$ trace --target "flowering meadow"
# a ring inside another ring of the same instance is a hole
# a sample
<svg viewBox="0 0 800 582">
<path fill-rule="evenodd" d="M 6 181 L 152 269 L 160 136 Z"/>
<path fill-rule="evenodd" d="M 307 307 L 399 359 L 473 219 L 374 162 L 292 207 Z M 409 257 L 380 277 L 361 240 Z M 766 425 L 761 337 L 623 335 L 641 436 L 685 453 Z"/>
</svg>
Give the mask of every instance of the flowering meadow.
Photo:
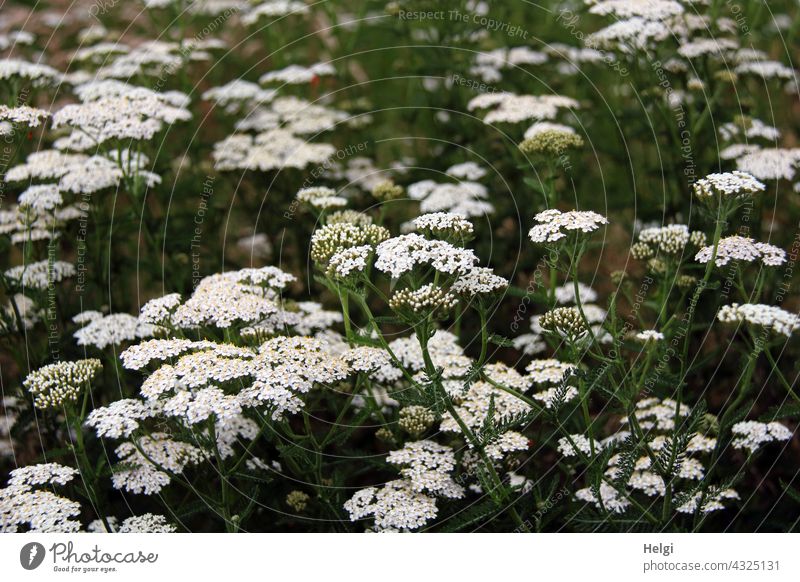
<svg viewBox="0 0 800 582">
<path fill-rule="evenodd" d="M 399 0 L 56 0 L 3 3 L 0 16 L 0 532 L 791 532 L 800 530 L 800 159 L 799 14 L 797 0 Z"/>
</svg>

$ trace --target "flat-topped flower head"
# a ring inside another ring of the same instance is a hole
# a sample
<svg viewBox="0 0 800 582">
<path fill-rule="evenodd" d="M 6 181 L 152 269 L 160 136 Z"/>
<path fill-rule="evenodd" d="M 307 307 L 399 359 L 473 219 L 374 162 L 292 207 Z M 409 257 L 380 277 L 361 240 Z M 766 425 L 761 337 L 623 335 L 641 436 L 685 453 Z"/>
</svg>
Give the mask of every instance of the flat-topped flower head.
<svg viewBox="0 0 800 582">
<path fill-rule="evenodd" d="M 78 396 L 96 376 L 102 368 L 101 360 L 92 359 L 73 361 L 65 361 L 47 365 L 29 374 L 22 384 L 34 396 L 34 403 L 37 408 L 56 408 L 77 400 Z"/>
<path fill-rule="evenodd" d="M 451 474 L 457 464 L 454 450 L 430 440 L 423 440 L 405 444 L 403 449 L 390 452 L 387 462 L 399 468 L 402 478 L 384 484 L 381 488 L 369 487 L 358 491 L 343 505 L 353 521 L 373 516 L 375 531 L 407 531 L 417 529 L 437 517 L 436 497 L 456 499 L 464 496 L 464 489 L 452 479 Z"/>
<path fill-rule="evenodd" d="M 733 436 L 732 447 L 739 449 L 747 449 L 751 454 L 755 452 L 762 446 L 771 442 L 786 441 L 792 438 L 792 431 L 784 425 L 778 422 L 765 423 L 756 421 L 744 421 L 736 423 L 732 426 L 731 431 Z"/>
<path fill-rule="evenodd" d="M 10 477 L 8 484 L 14 486 L 25 486 L 32 487 L 48 485 L 65 485 L 74 479 L 79 473 L 79 471 L 71 467 L 64 466 L 57 463 L 42 463 L 44 464 L 31 465 L 15 469 L 10 472 Z"/>
<path fill-rule="evenodd" d="M 698 512 L 702 514 L 706 514 L 725 509 L 724 500 L 739 500 L 741 496 L 733 489 L 720 489 L 716 487 L 712 487 L 707 495 L 701 506 L 701 499 L 703 499 L 703 494 L 699 491 L 689 496 L 689 498 L 675 508 L 676 512 L 686 514 L 694 514 Z"/>
<path fill-rule="evenodd" d="M 724 323 L 743 323 L 771 331 L 771 332 L 789 337 L 800 327 L 800 316 L 775 306 L 760 304 L 742 304 L 734 303 L 721 307 L 717 314 L 717 319 Z"/>
<path fill-rule="evenodd" d="M 469 297 L 482 296 L 499 293 L 507 288 L 509 283 L 507 279 L 496 274 L 491 268 L 483 267 L 475 267 L 458 277 L 451 287 L 451 292 Z"/>
<path fill-rule="evenodd" d="M 73 128 L 89 139 L 88 143 L 96 145 L 118 140 L 150 140 L 167 125 L 190 119 L 192 114 L 183 106 L 176 106 L 170 102 L 169 96 L 141 87 L 130 87 L 121 95 L 105 95 L 91 100 L 88 92 L 84 94 L 84 103 L 66 105 L 53 115 L 53 127 L 69 126 Z"/>
<path fill-rule="evenodd" d="M 785 251 L 768 243 L 756 242 L 751 238 L 735 235 L 720 239 L 717 247 L 714 262 L 715 266 L 720 267 L 727 265 L 731 261 L 755 262 L 759 261 L 766 266 L 778 266 L 786 262 L 786 255 Z M 704 264 L 709 262 L 712 258 L 714 250 L 713 246 L 706 246 L 696 254 L 695 260 Z"/>
<path fill-rule="evenodd" d="M 589 456 L 594 448 L 595 452 L 603 446 L 599 442 L 590 440 L 590 438 L 580 434 L 574 434 L 569 438 L 563 437 L 558 440 L 558 450 L 564 457 L 572 457 L 577 456 L 581 453 L 585 456 Z"/>
<path fill-rule="evenodd" d="M 364 272 L 366 268 L 374 249 L 371 245 L 363 245 L 354 247 L 345 248 L 337 252 L 330 258 L 326 272 L 327 276 L 336 279 L 344 279 Z"/>
<path fill-rule="evenodd" d="M 344 249 L 366 245 L 377 245 L 389 238 L 390 234 L 388 230 L 383 227 L 371 224 L 365 225 L 357 225 L 349 223 L 337 223 L 323 226 L 314 232 L 311 239 L 311 258 L 319 264 L 325 264 L 338 252 Z"/>
<path fill-rule="evenodd" d="M 733 142 L 740 139 L 749 141 L 756 139 L 762 139 L 768 142 L 775 142 L 781 139 L 782 132 L 776 127 L 767 124 L 759 119 L 742 115 L 736 115 L 733 121 L 725 123 L 719 126 L 718 133 L 726 142 Z M 760 149 L 759 145 L 754 145 L 755 149 Z"/>
<path fill-rule="evenodd" d="M 343 223 L 358 226 L 366 226 L 373 223 L 372 217 L 365 213 L 350 209 L 346 209 L 344 210 L 336 211 L 327 216 L 325 220 L 326 224 L 330 225 Z"/>
<path fill-rule="evenodd" d="M 178 293 L 172 293 L 162 297 L 153 299 L 144 304 L 140 311 L 140 319 L 145 322 L 155 325 L 164 325 L 170 323 L 173 314 L 182 301 L 182 296 Z"/>
<path fill-rule="evenodd" d="M 465 217 L 481 217 L 494 211 L 494 206 L 488 201 L 489 195 L 487 187 L 477 182 L 465 180 L 457 183 L 438 183 L 432 180 L 424 180 L 410 185 L 407 190 L 409 198 L 420 201 L 420 211 L 424 213 L 446 212 L 463 215 Z"/>
<path fill-rule="evenodd" d="M 423 233 L 431 237 L 454 242 L 460 242 L 468 240 L 472 238 L 474 233 L 474 228 L 471 222 L 466 219 L 463 215 L 453 213 L 439 212 L 433 213 L 425 214 L 414 219 L 413 223 L 416 228 Z"/>
<path fill-rule="evenodd" d="M 764 79 L 790 79 L 796 74 L 793 69 L 777 61 L 767 60 L 758 60 L 754 61 L 744 62 L 738 65 L 734 70 L 738 75 L 751 75 L 758 76 Z"/>
<path fill-rule="evenodd" d="M 385 483 L 381 488 L 369 487 L 358 491 L 344 504 L 344 508 L 349 514 L 352 522 L 369 517 L 374 517 L 374 531 L 409 531 L 418 529 L 436 518 L 438 514 L 435 497 L 414 490 L 407 479 L 398 479 Z"/>
<path fill-rule="evenodd" d="M 0 488 L 0 533 L 12 533 L 22 531 L 41 533 L 73 533 L 80 531 L 81 525 L 77 518 L 81 513 L 81 507 L 79 503 L 58 495 L 46 489 L 35 489 L 26 484 L 9 484 L 8 488 Z"/>
<path fill-rule="evenodd" d="M 696 248 L 706 245 L 706 235 L 700 231 L 690 231 L 687 225 L 679 224 L 674 224 L 665 226 L 645 228 L 638 234 L 638 242 L 631 247 L 631 255 L 638 260 L 645 260 L 651 258 L 659 253 L 670 255 L 680 255 L 689 244 Z"/>
<path fill-rule="evenodd" d="M 535 243 L 545 243 L 556 242 L 565 238 L 570 234 L 585 234 L 594 232 L 604 225 L 608 224 L 608 220 L 598 213 L 591 211 L 570 211 L 564 212 L 554 209 L 550 209 L 537 214 L 534 218 L 539 224 L 533 226 L 529 232 L 530 239 Z"/>
<path fill-rule="evenodd" d="M 155 408 L 149 403 L 134 399 L 121 399 L 113 402 L 105 407 L 96 408 L 88 416 L 86 422 L 87 426 L 94 428 L 98 437 L 119 438 L 128 437 L 140 426 L 140 422 L 154 414 Z"/>
<path fill-rule="evenodd" d="M 25 191 L 21 193 L 18 199 L 19 206 L 21 210 L 28 208 L 38 212 L 47 211 L 51 211 L 59 207 L 63 204 L 63 198 L 57 185 L 55 184 L 42 184 L 28 187 Z"/>
<path fill-rule="evenodd" d="M 446 170 L 447 174 L 455 178 L 473 181 L 483 178 L 487 172 L 483 167 L 474 162 L 464 162 L 452 166 Z"/>
<path fill-rule="evenodd" d="M 555 288 L 555 295 L 556 300 L 560 305 L 572 304 L 576 303 L 576 298 L 580 298 L 581 303 L 592 302 L 596 301 L 598 296 L 596 291 L 590 287 L 580 282 L 577 283 L 578 291 L 578 297 L 576 297 L 575 284 L 570 282 Z"/>
<path fill-rule="evenodd" d="M 296 196 L 297 200 L 305 203 L 317 209 L 323 210 L 332 208 L 343 207 L 347 205 L 347 199 L 342 196 L 337 195 L 336 191 L 331 188 L 320 186 L 306 188 L 299 190 Z"/>
<path fill-rule="evenodd" d="M 556 128 L 551 128 L 538 131 L 519 144 L 519 148 L 525 155 L 538 155 L 556 158 L 561 156 L 569 150 L 580 149 L 584 144 L 583 139 L 572 130 L 567 131 Z"/>
<path fill-rule="evenodd" d="M 480 95 L 472 99 L 466 107 L 471 111 L 478 109 L 491 109 L 484 118 L 484 123 L 491 124 L 500 122 L 515 123 L 532 120 L 554 119 L 561 109 L 577 109 L 580 105 L 575 99 L 558 95 L 544 95 L 540 96 L 528 95 L 518 95 L 506 92 L 500 93 L 494 92 Z"/>
<path fill-rule="evenodd" d="M 455 409 L 458 415 L 468 427 L 475 429 L 481 427 L 486 421 L 491 403 L 494 403 L 494 420 L 497 422 L 530 412 L 531 408 L 526 402 L 500 389 L 485 381 L 479 381 L 472 384 L 467 391 L 459 396 L 461 402 Z M 496 365 L 487 370 L 492 380 L 504 386 L 515 387 L 524 391 L 529 385 L 527 379 L 515 370 L 500 365 Z M 448 413 L 441 419 L 440 430 L 444 432 L 461 433 L 462 428 L 452 415 Z"/>
<path fill-rule="evenodd" d="M 634 334 L 633 338 L 637 341 L 643 344 L 654 344 L 664 340 L 665 337 L 664 334 L 655 330 L 644 330 Z"/>
<path fill-rule="evenodd" d="M 18 59 L 4 58 L 0 60 L 0 80 L 7 82 L 11 80 L 18 81 L 24 80 L 30 82 L 36 87 L 40 87 L 46 85 L 54 85 L 62 79 L 62 74 L 52 67 L 43 64 L 30 62 Z"/>
<path fill-rule="evenodd" d="M 793 180 L 800 165 L 800 148 L 772 148 L 768 149 L 760 149 L 748 153 L 737 159 L 737 168 L 752 175 L 759 180 Z"/>
<path fill-rule="evenodd" d="M 403 187 L 396 184 L 391 180 L 385 180 L 376 184 L 372 189 L 372 196 L 380 202 L 388 202 L 402 198 L 405 194 Z"/>
<path fill-rule="evenodd" d="M 63 261 L 52 261 L 44 260 L 36 262 L 17 266 L 10 269 L 5 272 L 5 277 L 17 285 L 22 288 L 30 288 L 42 290 L 48 288 L 51 284 L 59 282 L 67 278 L 75 276 L 76 272 L 75 266 L 71 263 Z"/>
<path fill-rule="evenodd" d="M 708 55 L 714 58 L 723 58 L 739 47 L 739 43 L 734 40 L 726 38 L 700 38 L 694 40 L 682 43 L 678 50 L 678 54 L 687 59 L 693 59 Z"/>
<path fill-rule="evenodd" d="M 0 105 L 0 120 L 33 128 L 41 125 L 43 121 L 49 118 L 50 112 L 25 105 L 15 107 L 9 107 L 6 105 Z"/>
<path fill-rule="evenodd" d="M 738 200 L 748 198 L 755 194 L 765 192 L 766 186 L 749 173 L 738 171 L 723 173 L 713 173 L 697 181 L 693 186 L 695 195 L 701 200 L 707 203 L 719 203 L 726 200 Z"/>
<path fill-rule="evenodd" d="M 463 489 L 452 480 L 450 474 L 455 467 L 456 461 L 454 451 L 449 447 L 441 445 L 431 440 L 423 440 L 405 444 L 403 449 L 390 452 L 386 461 L 401 468 L 401 473 L 415 491 L 451 498 L 459 498 L 463 496 Z"/>
<path fill-rule="evenodd" d="M 396 278 L 412 271 L 416 266 L 429 265 L 439 272 L 451 275 L 455 275 L 469 271 L 478 260 L 473 251 L 455 246 L 445 241 L 437 240 L 430 240 L 416 233 L 412 233 L 388 239 L 377 246 L 377 253 L 376 268 Z"/>
<path fill-rule="evenodd" d="M 382 383 L 386 383 L 396 381 L 402 376 L 402 372 L 399 368 L 395 366 L 388 351 L 381 348 L 366 346 L 360 346 L 349 349 L 342 354 L 342 358 L 347 362 L 352 370 L 368 374 L 372 380 Z"/>
<path fill-rule="evenodd" d="M 79 346 L 93 346 L 98 349 L 104 349 L 111 345 L 119 345 L 125 342 L 153 336 L 156 330 L 155 326 L 135 316 L 120 313 L 107 315 L 93 320 L 73 334 Z"/>
<path fill-rule="evenodd" d="M 540 384 L 557 383 L 561 382 L 576 369 L 575 364 L 565 363 L 555 359 L 538 359 L 530 362 L 526 368 L 528 380 L 534 384 Z"/>
<path fill-rule="evenodd" d="M 669 25 L 659 20 L 653 20 L 639 16 L 635 16 L 616 21 L 602 29 L 587 36 L 585 46 L 594 49 L 609 49 L 625 53 L 632 53 L 643 50 L 670 37 L 673 33 Z"/>
<path fill-rule="evenodd" d="M 202 99 L 214 102 L 230 113 L 249 110 L 256 106 L 273 100 L 278 91 L 262 89 L 258 84 L 240 79 L 235 79 L 230 82 L 221 86 L 211 88 L 202 94 Z"/>
<path fill-rule="evenodd" d="M 652 246 L 642 242 L 632 243 L 630 252 L 632 258 L 638 261 L 646 261 L 653 258 L 656 254 Z"/>
<path fill-rule="evenodd" d="M 167 521 L 165 516 L 147 513 L 141 515 L 128 518 L 124 520 L 117 530 L 118 533 L 173 533 L 177 531 L 177 527 Z"/>
<path fill-rule="evenodd" d="M 544 133 L 553 131 L 562 133 L 563 134 L 576 134 L 574 128 L 562 124 L 545 121 L 539 121 L 530 126 L 525 132 L 524 137 L 526 140 L 537 136 Z"/>
<path fill-rule="evenodd" d="M 254 136 L 243 134 L 231 135 L 214 145 L 213 156 L 217 170 L 228 171 L 237 169 L 266 171 L 277 170 L 283 171 L 289 168 L 302 169 L 312 164 L 325 164 L 337 150 L 329 143 L 312 143 L 283 128 L 273 128 Z"/>
<path fill-rule="evenodd" d="M 137 439 L 136 444 L 128 442 L 122 444 L 114 451 L 121 462 L 112 473 L 113 488 L 137 494 L 151 495 L 160 493 L 162 489 L 170 483 L 172 474 L 181 474 L 186 466 L 196 464 L 202 461 L 204 457 L 203 451 L 191 444 L 173 440 L 167 433 L 154 433 Z M 163 468 L 171 473 L 164 472 Z"/>
<path fill-rule="evenodd" d="M 589 13 L 606 16 L 611 16 L 621 19 L 636 17 L 657 21 L 684 14 L 684 8 L 681 3 L 675 0 L 590 0 L 585 3 L 591 5 Z"/>
<path fill-rule="evenodd" d="M 268 266 L 260 268 L 250 268 L 213 275 L 203 278 L 196 287 L 191 297 L 176 307 L 169 306 L 171 325 L 182 329 L 209 326 L 227 328 L 237 324 L 254 324 L 278 313 L 278 306 L 276 302 L 279 292 L 287 285 L 295 280 L 294 276 L 276 267 Z"/>
<path fill-rule="evenodd" d="M 303 84 L 308 83 L 318 77 L 334 75 L 336 73 L 335 69 L 330 63 L 324 62 L 319 62 L 307 67 L 301 65 L 293 64 L 281 69 L 268 72 L 260 77 L 259 83 L 264 84 L 276 83 L 285 84 Z M 275 6 L 288 6 L 294 3 L 285 2 L 267 2 Z M 298 7 L 303 3 L 297 2 Z M 278 14 L 271 12 L 273 16 Z"/>
</svg>

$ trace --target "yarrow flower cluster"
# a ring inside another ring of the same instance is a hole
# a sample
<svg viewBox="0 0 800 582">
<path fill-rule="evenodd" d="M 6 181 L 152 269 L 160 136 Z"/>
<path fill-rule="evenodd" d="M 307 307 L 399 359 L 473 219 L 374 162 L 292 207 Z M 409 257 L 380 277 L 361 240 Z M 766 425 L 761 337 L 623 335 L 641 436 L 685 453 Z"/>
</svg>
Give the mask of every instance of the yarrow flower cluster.
<svg viewBox="0 0 800 582">
<path fill-rule="evenodd" d="M 571 98 L 558 95 L 548 95 L 538 96 L 499 93 L 487 93 L 474 98 L 467 104 L 467 109 L 471 111 L 478 109 L 491 109 L 484 117 L 484 123 L 493 124 L 498 122 L 517 123 L 533 119 L 541 120 L 555 118 L 558 114 L 560 109 L 579 109 L 579 103 Z"/>
<path fill-rule="evenodd" d="M 576 285 L 572 283 L 567 283 L 555 288 L 555 298 L 558 303 L 563 305 L 576 303 L 576 299 L 580 299 L 581 303 L 590 303 L 596 301 L 598 296 L 596 291 L 583 283 L 577 282 L 577 291 L 578 295 L 576 297 Z"/>
<path fill-rule="evenodd" d="M 24 387 L 33 395 L 36 408 L 58 408 L 76 400 L 81 391 L 86 389 L 102 368 L 101 362 L 96 359 L 65 361 L 47 365 L 29 374 L 23 382 Z"/>
<path fill-rule="evenodd" d="M 351 521 L 355 521 L 370 517 L 374 518 L 374 527 L 376 531 L 409 531 L 418 529 L 437 517 L 438 511 L 435 498 L 426 494 L 415 491 L 407 480 L 400 479 L 388 482 L 379 488 L 371 487 L 359 490 L 353 497 L 344 504 L 344 509 L 349 513 Z"/>
<path fill-rule="evenodd" d="M 494 273 L 492 269 L 485 267 L 475 267 L 458 277 L 451 287 L 451 292 L 471 297 L 488 295 L 497 293 L 507 288 L 509 283 L 508 280 Z"/>
<path fill-rule="evenodd" d="M 39 109 L 25 105 L 16 107 L 9 107 L 6 105 L 0 105 L 0 121 L 7 121 L 15 124 L 19 124 L 31 127 L 39 127 L 45 120 L 49 118 L 49 112 L 44 110 Z"/>
<path fill-rule="evenodd" d="M 119 533 L 172 533 L 177 531 L 177 527 L 169 523 L 164 516 L 147 513 L 141 515 L 128 518 L 124 520 L 116 531 Z"/>
<path fill-rule="evenodd" d="M 733 448 L 743 449 L 747 449 L 750 454 L 755 452 L 764 445 L 772 442 L 789 440 L 792 436 L 792 431 L 782 424 L 777 422 L 766 423 L 755 421 L 743 421 L 737 423 L 732 426 L 731 431 L 734 437 L 732 442 Z"/>
<path fill-rule="evenodd" d="M 154 405 L 133 399 L 123 399 L 111 403 L 107 406 L 94 409 L 88 416 L 86 420 L 86 425 L 95 429 L 97 436 L 117 439 L 130 436 L 139 427 L 142 420 L 154 415 L 156 411 Z"/>
<path fill-rule="evenodd" d="M 600 443 L 591 440 L 586 436 L 579 434 L 574 434 L 569 437 L 571 438 L 563 437 L 558 440 L 558 450 L 564 457 L 573 457 L 578 456 L 579 452 L 586 456 L 591 455 L 592 449 L 598 450 L 601 446 Z"/>
<path fill-rule="evenodd" d="M 646 330 L 635 333 L 634 338 L 638 341 L 644 344 L 653 344 L 664 340 L 665 337 L 664 334 L 655 330 Z"/>
<path fill-rule="evenodd" d="M 706 237 L 704 233 L 699 231 L 690 231 L 687 225 L 675 224 L 661 227 L 654 227 L 643 229 L 638 236 L 638 242 L 630 248 L 632 256 L 637 259 L 648 259 L 659 253 L 669 255 L 677 255 L 683 253 L 685 248 L 690 244 L 695 247 L 703 247 L 706 243 Z"/>
<path fill-rule="evenodd" d="M 539 212 L 534 218 L 536 222 L 541 223 L 532 227 L 529 233 L 530 239 L 536 243 L 543 243 L 556 242 L 567 237 L 570 233 L 592 233 L 604 225 L 608 224 L 608 219 L 592 211 L 574 211 L 562 212 L 555 209 Z"/>
<path fill-rule="evenodd" d="M 393 294 L 389 301 L 389 305 L 393 310 L 398 312 L 409 311 L 415 313 L 429 313 L 436 310 L 447 311 L 455 307 L 458 301 L 456 297 L 431 283 L 417 289 L 403 289 Z"/>
<path fill-rule="evenodd" d="M 356 273 L 363 273 L 367 267 L 370 258 L 374 251 L 373 245 L 362 245 L 342 249 L 333 254 L 329 259 L 326 274 L 332 278 L 345 278 Z"/>
<path fill-rule="evenodd" d="M 44 184 L 40 185 L 32 185 L 19 195 L 18 201 L 20 208 L 29 208 L 38 211 L 51 211 L 62 205 L 64 201 L 57 185 L 51 184 Z"/>
<path fill-rule="evenodd" d="M 462 241 L 471 238 L 474 232 L 474 226 L 463 215 L 451 213 L 440 213 L 425 214 L 414 219 L 413 224 L 419 230 L 432 237 L 446 240 L 457 241 Z"/>
<path fill-rule="evenodd" d="M 782 149 L 776 147 L 771 149 L 759 149 L 748 153 L 737 159 L 737 166 L 738 170 L 745 172 L 760 180 L 793 180 L 797 172 L 798 165 L 800 165 L 800 148 Z"/>
<path fill-rule="evenodd" d="M 765 191 L 766 186 L 748 173 L 739 171 L 711 174 L 697 181 L 693 186 L 695 195 L 701 200 L 708 201 L 746 198 Z"/>
<path fill-rule="evenodd" d="M 584 337 L 589 331 L 585 320 L 579 309 L 575 307 L 559 307 L 543 314 L 538 322 L 543 331 L 574 340 Z"/>
<path fill-rule="evenodd" d="M 561 383 L 577 367 L 573 364 L 565 363 L 552 358 L 550 359 L 541 359 L 531 361 L 526 368 L 528 374 L 527 378 L 534 384 Z"/>
<path fill-rule="evenodd" d="M 425 432 L 431 427 L 435 420 L 434 414 L 424 407 L 417 405 L 411 405 L 400 410 L 398 422 L 399 427 L 413 437 L 417 437 Z"/>
<path fill-rule="evenodd" d="M 115 469 L 112 476 L 113 487 L 133 493 L 149 495 L 158 494 L 171 480 L 171 474 L 181 474 L 186 466 L 199 463 L 203 460 L 204 454 L 200 449 L 190 444 L 172 440 L 169 435 L 162 433 L 154 433 L 148 436 L 142 437 L 133 442 L 123 443 L 114 451 L 121 462 Z"/>
<path fill-rule="evenodd" d="M 390 355 L 385 349 L 381 348 L 365 346 L 360 346 L 349 349 L 340 355 L 354 371 L 369 374 L 373 380 L 383 383 L 393 382 L 399 379 L 402 375 L 402 371 L 396 367 Z M 413 406 L 407 408 L 415 410 Z"/>
<path fill-rule="evenodd" d="M 436 497 L 459 498 L 464 496 L 463 488 L 452 480 L 451 473 L 455 467 L 455 456 L 452 449 L 429 440 L 407 443 L 403 449 L 391 452 L 386 461 L 399 467 L 403 478 L 386 483 L 382 488 L 370 487 L 358 491 L 343 505 L 353 521 L 373 516 L 375 531 L 408 531 L 418 529 L 437 517 Z"/>
<path fill-rule="evenodd" d="M 564 154 L 567 150 L 583 148 L 584 143 L 583 139 L 572 130 L 555 129 L 540 129 L 531 133 L 530 137 L 526 137 L 524 141 L 519 144 L 519 149 L 524 153 L 528 155 L 532 155 L 536 154 L 551 157 L 558 157 Z"/>
<path fill-rule="evenodd" d="M 465 180 L 455 183 L 438 183 L 432 180 L 424 180 L 409 185 L 407 192 L 409 198 L 420 201 L 420 211 L 424 213 L 437 213 L 441 212 L 460 215 L 467 218 L 484 216 L 493 212 L 495 207 L 487 200 L 489 196 L 487 187 L 475 181 Z"/>
<path fill-rule="evenodd" d="M 366 225 L 357 225 L 349 223 L 337 223 L 323 226 L 315 231 L 311 240 L 311 259 L 320 264 L 325 264 L 337 253 L 346 249 L 367 245 L 375 246 L 389 238 L 390 234 L 384 227 L 370 224 Z"/>
<path fill-rule="evenodd" d="M 15 469 L 10 472 L 11 477 L 7 483 L 12 486 L 29 486 L 31 487 L 45 485 L 65 485 L 80 473 L 76 469 L 64 466 L 57 463 L 44 463 Z"/>
<path fill-rule="evenodd" d="M 10 269 L 5 272 L 5 276 L 20 287 L 27 287 L 40 290 L 48 288 L 49 284 L 59 282 L 76 274 L 75 266 L 71 263 L 60 261 L 48 261 L 46 260 L 33 263 L 21 265 Z"/>
<path fill-rule="evenodd" d="M 62 486 L 70 483 L 79 472 L 74 469 L 55 463 L 46 463 L 13 470 L 7 487 L 0 489 L 0 532 L 5 533 L 24 531 L 39 533 L 67 533 L 80 531 L 81 524 L 76 518 L 81 514 L 81 507 L 79 503 L 58 495 L 50 490 L 53 486 Z"/>
<path fill-rule="evenodd" d="M 380 202 L 388 202 L 399 199 L 404 195 L 404 190 L 401 186 L 397 185 L 391 180 L 386 180 L 376 184 L 372 189 L 371 195 Z"/>
<path fill-rule="evenodd" d="M 279 313 L 279 307 L 276 301 L 278 292 L 296 278 L 276 267 L 268 266 L 260 268 L 249 268 L 209 276 L 200 280 L 190 298 L 180 303 L 174 294 L 150 302 L 143 307 L 143 312 L 150 321 L 157 319 L 160 325 L 184 329 L 191 329 L 206 325 L 225 328 L 243 324 L 256 324 Z"/>
<path fill-rule="evenodd" d="M 721 307 L 717 314 L 717 319 L 724 323 L 744 323 L 789 337 L 800 327 L 800 318 L 797 314 L 788 312 L 778 307 L 760 304 L 742 304 L 734 303 Z"/>
<path fill-rule="evenodd" d="M 760 261 L 764 266 L 778 266 L 786 262 L 786 253 L 781 249 L 767 243 L 756 242 L 751 238 L 735 235 L 720 239 L 717 246 L 715 256 L 713 244 L 702 248 L 695 256 L 695 260 L 701 263 L 708 263 L 714 256 L 714 265 L 720 267 L 725 266 L 732 260 L 750 262 Z"/>
<path fill-rule="evenodd" d="M 586 487 L 575 492 L 576 499 L 615 513 L 626 513 L 633 505 L 630 496 L 637 493 L 650 497 L 666 496 L 667 484 L 664 475 L 668 464 L 673 463 L 670 475 L 676 502 L 672 510 L 680 514 L 709 513 L 726 509 L 723 501 L 739 499 L 737 491 L 710 486 L 706 496 L 697 491 L 697 483 L 706 477 L 705 463 L 697 456 L 712 452 L 717 447 L 717 440 L 699 433 L 686 440 L 679 441 L 675 431 L 693 411 L 687 406 L 670 399 L 647 398 L 636 403 L 635 417 L 644 433 L 649 453 L 631 448 L 630 432 L 623 430 L 593 445 L 596 451 L 612 449 L 600 488 Z M 571 436 L 572 441 L 585 457 L 589 455 L 592 443 L 586 436 L 578 434 Z M 559 449 L 565 456 L 576 456 L 576 451 L 568 439 L 564 438 L 559 441 Z M 621 424 L 627 424 L 627 417 Z M 675 449 L 680 443 L 681 449 Z"/>
<path fill-rule="evenodd" d="M 92 319 L 74 334 L 77 344 L 83 346 L 92 346 L 101 350 L 111 345 L 118 345 L 122 343 L 153 336 L 155 330 L 154 326 L 137 317 L 126 314 L 112 314 Z"/>
<path fill-rule="evenodd" d="M 337 194 L 335 190 L 327 187 L 311 187 L 302 189 L 297 194 L 297 200 L 306 203 L 315 208 L 324 210 L 325 209 L 347 206 L 347 199 Z"/>
<path fill-rule="evenodd" d="M 417 234 L 412 233 L 388 239 L 377 246 L 375 268 L 396 278 L 410 272 L 418 265 L 429 265 L 441 273 L 452 275 L 468 272 L 478 260 L 473 251 L 457 247 L 445 241 L 427 239 Z"/>
</svg>

